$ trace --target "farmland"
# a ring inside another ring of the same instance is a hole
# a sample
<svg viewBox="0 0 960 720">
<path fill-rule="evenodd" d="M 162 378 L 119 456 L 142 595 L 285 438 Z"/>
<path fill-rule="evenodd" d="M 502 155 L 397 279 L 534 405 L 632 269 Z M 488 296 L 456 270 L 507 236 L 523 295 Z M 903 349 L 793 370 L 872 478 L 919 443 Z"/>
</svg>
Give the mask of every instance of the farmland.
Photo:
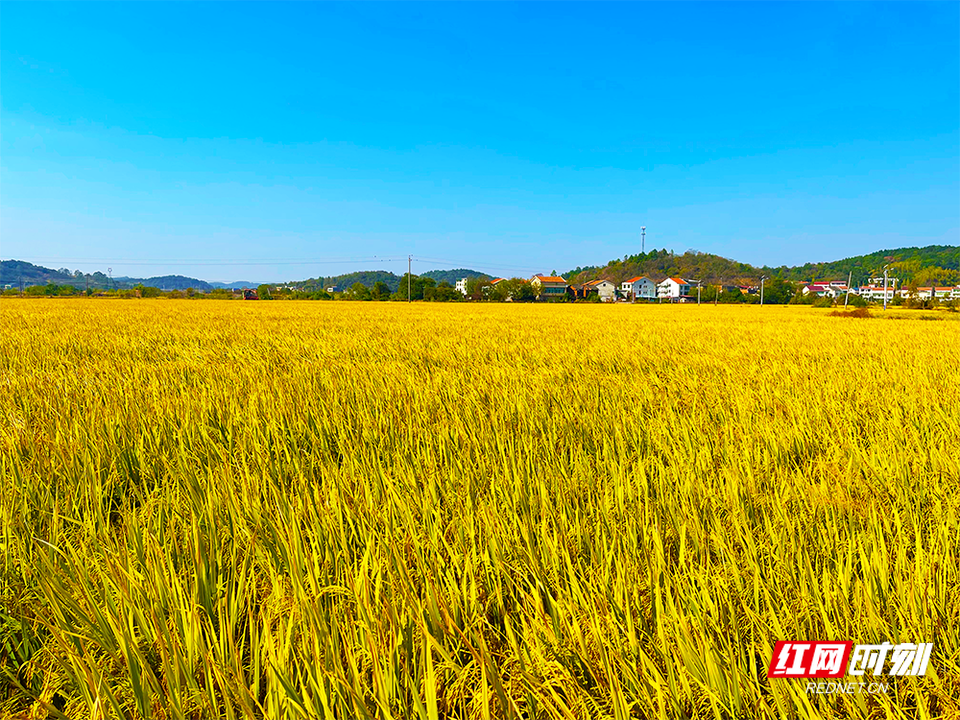
<svg viewBox="0 0 960 720">
<path fill-rule="evenodd" d="M 480 305 L 49 299 L 2 301 L 0 332 L 0 716 L 203 718 L 505 718 L 956 717 L 960 706 L 960 321 L 947 312 L 850 319 L 803 307 Z M 786 638 L 935 643 L 927 676 L 892 679 L 886 695 L 808 696 L 801 681 L 765 678 L 773 644 Z"/>
</svg>

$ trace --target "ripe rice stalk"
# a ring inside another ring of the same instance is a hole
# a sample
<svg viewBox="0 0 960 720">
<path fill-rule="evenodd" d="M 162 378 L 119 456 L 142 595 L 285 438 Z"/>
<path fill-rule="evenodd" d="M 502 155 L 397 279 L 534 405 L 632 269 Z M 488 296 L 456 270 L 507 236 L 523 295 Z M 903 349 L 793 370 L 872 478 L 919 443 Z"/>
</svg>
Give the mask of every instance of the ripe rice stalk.
<svg viewBox="0 0 960 720">
<path fill-rule="evenodd" d="M 960 489 L 960 411 L 959 322 L 844 323 L 806 308 L 438 305 L 144 301 L 128 304 L 56 300 L 4 302 L 0 320 L 0 549 L 0 678 L 0 716 L 191 718 L 775 718 L 947 717 L 960 714 Z M 934 642 L 927 676 L 896 678 L 887 695 L 816 696 L 799 683 L 765 678 L 774 645 L 780 639 L 849 639 L 859 643 Z"/>
</svg>

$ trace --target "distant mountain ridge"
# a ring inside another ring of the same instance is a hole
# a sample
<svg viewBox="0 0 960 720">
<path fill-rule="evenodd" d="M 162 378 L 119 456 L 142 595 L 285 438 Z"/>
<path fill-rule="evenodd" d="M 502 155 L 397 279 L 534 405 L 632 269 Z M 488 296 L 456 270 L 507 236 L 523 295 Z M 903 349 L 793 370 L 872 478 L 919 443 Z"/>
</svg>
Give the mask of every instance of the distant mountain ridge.
<svg viewBox="0 0 960 720">
<path fill-rule="evenodd" d="M 98 271 L 93 273 L 70 272 L 65 268 L 55 270 L 23 261 L 13 260 L 0 261 L 0 286 L 19 286 L 22 281 L 23 286 L 52 284 L 71 285 L 78 288 L 107 289 L 129 289 L 139 284 L 164 290 L 185 290 L 189 288 L 205 292 L 212 290 L 216 285 L 201 280 L 180 275 L 170 275 L 141 278 L 122 276 L 112 278 Z"/>
<path fill-rule="evenodd" d="M 762 275 L 795 282 L 812 282 L 816 280 L 845 280 L 851 272 L 854 286 L 882 274 L 884 266 L 905 285 L 951 285 L 960 284 L 960 246 L 934 246 L 879 250 L 873 253 L 822 263 L 808 263 L 799 266 L 757 267 L 713 254 L 690 251 L 680 254 L 665 250 L 654 250 L 613 260 L 603 266 L 578 267 L 562 275 L 573 285 L 605 277 L 616 284 L 635 276 L 649 276 L 655 279 L 674 276 L 711 283 L 756 283 Z M 140 284 L 165 290 L 185 290 L 189 288 L 204 292 L 218 288 L 237 289 L 262 284 L 248 281 L 210 282 L 180 275 L 169 275 L 146 278 L 122 277 L 111 278 L 101 272 L 83 273 L 62 268 L 56 270 L 17 260 L 2 260 L 0 264 L 0 288 L 49 284 L 70 285 L 78 288 L 107 289 L 128 289 Z M 396 292 L 404 276 L 382 270 L 352 272 L 336 276 L 311 278 L 289 283 L 307 290 L 325 289 L 332 286 L 345 289 L 358 282 L 371 289 L 379 281 L 387 285 L 391 293 Z M 491 278 L 488 274 L 465 268 L 448 270 L 429 270 L 419 275 L 452 284 L 462 278 Z"/>
<path fill-rule="evenodd" d="M 24 287 L 41 284 L 71 285 L 78 288 L 109 289 L 129 289 L 139 284 L 164 290 L 184 290 L 191 288 L 205 292 L 215 289 L 231 289 L 256 288 L 260 283 L 251 281 L 211 282 L 180 275 L 170 275 L 141 278 L 122 276 L 111 278 L 99 271 L 85 274 L 78 271 L 65 273 L 66 267 L 56 270 L 17 260 L 0 260 L 0 286 L 9 285 L 18 287 L 22 279 Z"/>
<path fill-rule="evenodd" d="M 236 289 L 255 288 L 262 284 L 261 282 L 249 281 L 236 281 L 228 283 L 212 281 L 208 284 L 217 289 Z"/>
</svg>

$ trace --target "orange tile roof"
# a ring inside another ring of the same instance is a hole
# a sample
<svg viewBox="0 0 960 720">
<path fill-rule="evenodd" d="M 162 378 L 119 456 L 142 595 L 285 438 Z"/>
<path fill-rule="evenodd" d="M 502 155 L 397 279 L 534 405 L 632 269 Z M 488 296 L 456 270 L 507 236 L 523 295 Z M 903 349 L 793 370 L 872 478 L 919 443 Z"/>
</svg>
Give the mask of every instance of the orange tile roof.
<svg viewBox="0 0 960 720">
<path fill-rule="evenodd" d="M 633 283 L 640 280 L 645 279 L 645 276 L 639 276 L 623 281 L 626 283 Z"/>
<path fill-rule="evenodd" d="M 566 283 L 565 279 L 561 277 L 545 276 L 538 275 L 533 278 L 538 279 L 543 283 Z"/>
</svg>

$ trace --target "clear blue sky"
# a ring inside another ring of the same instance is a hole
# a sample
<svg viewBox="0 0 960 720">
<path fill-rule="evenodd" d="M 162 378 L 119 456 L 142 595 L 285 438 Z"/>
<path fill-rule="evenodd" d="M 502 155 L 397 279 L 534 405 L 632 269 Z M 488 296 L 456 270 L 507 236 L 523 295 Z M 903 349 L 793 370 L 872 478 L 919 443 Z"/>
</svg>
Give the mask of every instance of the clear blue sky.
<svg viewBox="0 0 960 720">
<path fill-rule="evenodd" d="M 502 274 L 526 275 L 604 262 L 640 250 L 639 227 L 647 225 L 647 247 L 712 252 L 755 264 L 798 264 L 900 246 L 960 243 L 960 3 L 943 3 L 340 4 L 60 4 L 4 2 L 0 11 L 0 256 L 120 275 L 180 273 L 212 280 L 281 280 L 367 269 L 405 270 L 407 253 Z M 445 265 L 419 260 L 415 272 Z"/>
</svg>

